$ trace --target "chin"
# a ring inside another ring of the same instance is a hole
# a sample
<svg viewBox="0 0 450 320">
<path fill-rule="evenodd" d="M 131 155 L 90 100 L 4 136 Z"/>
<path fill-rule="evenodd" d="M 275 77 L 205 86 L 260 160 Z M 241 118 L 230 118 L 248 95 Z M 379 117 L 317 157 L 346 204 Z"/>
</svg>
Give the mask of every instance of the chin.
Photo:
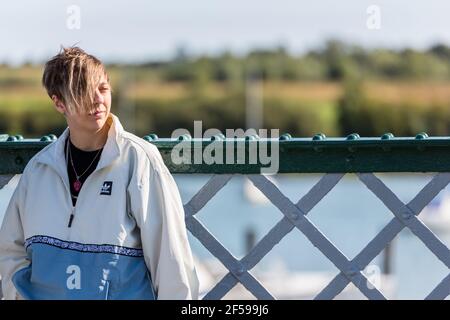
<svg viewBox="0 0 450 320">
<path fill-rule="evenodd" d="M 104 119 L 96 121 L 95 128 L 96 130 L 100 130 L 104 127 L 106 123 L 106 119 Z"/>
<path fill-rule="evenodd" d="M 84 127 L 88 130 L 91 131 L 96 132 L 102 129 L 106 123 L 106 119 L 98 119 L 100 120 L 92 121 L 92 119 L 88 125 L 87 123 Z"/>
</svg>

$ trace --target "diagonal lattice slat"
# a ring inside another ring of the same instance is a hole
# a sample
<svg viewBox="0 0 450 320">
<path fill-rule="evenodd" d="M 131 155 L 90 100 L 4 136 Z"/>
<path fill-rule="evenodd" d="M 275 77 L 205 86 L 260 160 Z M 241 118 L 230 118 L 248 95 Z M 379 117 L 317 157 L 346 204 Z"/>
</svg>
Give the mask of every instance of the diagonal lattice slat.
<svg viewBox="0 0 450 320">
<path fill-rule="evenodd" d="M 408 206 L 413 211 L 416 216 L 437 196 L 437 194 L 441 191 L 450 183 L 450 173 L 437 173 L 432 179 L 408 204 Z"/>
<path fill-rule="evenodd" d="M 446 298 L 446 297 L 450 295 L 450 274 L 445 278 L 441 281 L 441 283 L 424 299 L 429 300 L 442 300 Z"/>
<path fill-rule="evenodd" d="M 384 297 L 373 285 L 368 287 L 369 281 L 361 272 L 350 265 L 348 260 L 338 249 L 334 247 L 330 241 L 324 237 L 311 222 L 304 217 L 305 213 L 291 202 L 266 178 L 262 176 L 249 177 L 255 185 L 277 206 L 288 219 L 292 223 L 306 235 L 314 245 L 319 247 L 322 252 L 334 263 L 340 265 L 340 270 L 345 269 L 345 274 L 368 298 L 375 299 L 384 299 Z M 325 175 L 303 199 L 299 201 L 299 204 L 305 204 L 305 211 L 309 210 L 325 196 L 330 191 L 343 175 L 341 174 Z M 226 275 L 204 299 L 221 297 L 233 287 L 235 283 L 228 283 L 231 281 L 239 280 L 238 273 L 231 271 L 234 276 L 232 278 L 230 273 Z M 216 256 L 215 249 L 211 247 L 210 251 Z M 206 238 L 202 243 L 208 247 Z M 256 297 L 259 293 L 250 290 Z M 222 261 L 226 267 L 227 262 Z M 304 219 L 302 223 L 297 221 Z M 264 253 L 258 255 L 262 257 Z M 242 261 L 246 262 L 246 257 Z M 306 205 L 310 202 L 309 206 Z M 196 232 L 194 231 L 194 237 Z M 269 248 L 267 252 L 272 248 Z"/>
<path fill-rule="evenodd" d="M 286 235 L 294 228 L 290 222 L 285 218 L 284 218 L 276 224 L 276 226 L 271 229 L 262 240 L 258 242 L 248 255 L 241 260 L 243 265 L 246 270 L 252 269 L 276 244 L 280 242 L 282 238 Z M 218 299 L 224 296 L 228 291 L 224 291 L 218 288 L 226 288 L 230 287 L 230 291 L 237 283 L 238 279 L 234 277 L 229 277 L 233 274 L 229 273 L 217 283 L 217 284 L 205 298 L 210 299 Z"/>
<path fill-rule="evenodd" d="M 370 299 L 386 299 L 383 295 L 366 277 L 360 270 L 355 269 L 355 266 L 332 244 L 330 240 L 325 237 L 304 214 L 301 210 L 296 207 L 289 199 L 287 199 L 273 183 L 263 176 L 253 176 L 249 179 L 263 192 L 280 211 L 288 217 L 291 221 L 308 239 L 312 244 L 316 247 L 340 270 L 345 274 L 348 278 L 364 295 Z"/>
<path fill-rule="evenodd" d="M 255 247 L 254 247 L 248 255 L 241 260 L 246 270 L 253 268 L 287 233 L 289 233 L 294 227 L 285 216 Z M 336 185 L 338 181 L 342 178 L 343 174 L 330 174 L 324 176 L 314 187 L 311 191 L 302 198 L 306 206 L 308 205 L 305 210 L 308 211 L 316 204 Z M 231 290 L 238 281 L 236 277 L 232 276 L 232 273 L 228 273 L 205 297 L 205 299 L 218 299 L 222 297 L 230 290 Z M 211 183 L 215 185 L 225 185 L 217 182 L 211 182 L 219 178 L 213 177 L 205 186 L 205 187 Z M 191 210 L 195 206 L 190 205 L 188 210 Z M 197 195 L 193 197 L 197 199 Z"/>
<path fill-rule="evenodd" d="M 359 270 L 363 270 L 387 245 L 389 242 L 393 240 L 398 233 L 403 229 L 403 225 L 394 217 L 388 225 L 384 227 L 380 233 L 352 260 Z M 340 293 L 347 286 L 349 282 L 344 273 L 340 272 L 315 298 L 317 300 L 327 300 L 332 299 Z"/>
<path fill-rule="evenodd" d="M 191 199 L 188 203 L 184 205 L 185 213 L 186 217 L 189 217 L 193 215 L 203 208 L 206 204 L 209 201 L 227 184 L 232 177 L 232 175 L 213 175 L 210 179 Z"/>
<path fill-rule="evenodd" d="M 211 234 L 198 220 L 192 217 L 186 221 L 188 228 L 206 248 L 222 262 L 227 269 L 231 271 L 236 278 L 251 292 L 259 299 L 274 299 L 274 297 L 256 280 L 230 252 L 218 241 Z"/>
<path fill-rule="evenodd" d="M 189 229 L 211 253 L 219 259 L 229 271 L 204 298 L 207 299 L 220 299 L 240 281 L 255 297 L 262 299 L 273 299 L 272 295 L 248 272 L 290 232 L 295 228 L 299 229 L 341 272 L 319 293 L 316 299 L 332 299 L 338 294 L 351 282 L 369 299 L 385 299 L 382 293 L 369 282 L 362 271 L 388 244 L 405 227 L 411 229 L 439 259 L 448 266 L 449 256 L 448 248 L 421 222 L 416 217 L 425 206 L 450 182 L 450 173 L 440 173 L 435 176 L 414 198 L 411 202 L 406 205 L 400 201 L 394 193 L 372 174 L 358 174 L 360 180 L 396 215 L 381 231 L 351 262 L 306 218 L 306 214 L 340 181 L 344 174 L 326 174 L 321 179 L 310 191 L 295 204 L 285 197 L 281 192 L 272 182 L 262 175 L 248 176 L 255 186 L 285 215 L 257 244 L 246 256 L 239 261 L 228 252 L 194 216 L 232 177 L 232 175 L 214 175 L 203 188 L 185 205 L 187 225 Z M 426 298 L 445 298 L 448 294 L 447 289 L 449 280 L 447 276 Z"/>
<path fill-rule="evenodd" d="M 186 218 L 186 226 L 197 239 L 215 256 L 221 261 L 228 270 L 232 270 L 233 274 L 237 277 L 244 286 L 258 298 L 263 299 L 273 299 L 273 297 L 244 267 L 217 239 L 213 237 L 209 231 L 196 219 L 194 218 L 194 214 L 198 212 L 221 188 L 223 188 L 232 177 L 231 175 L 214 175 L 194 196 L 184 207 Z"/>
<path fill-rule="evenodd" d="M 314 206 L 318 204 L 337 184 L 342 178 L 346 174 L 326 174 L 320 179 L 318 183 L 316 183 L 310 191 L 297 202 L 296 206 L 302 210 L 306 214 L 310 212 Z"/>
<path fill-rule="evenodd" d="M 450 268 L 450 252 L 446 245 L 416 217 L 417 213 L 411 210 L 411 208 L 406 205 L 396 197 L 394 193 L 379 179 L 374 174 L 360 174 L 360 179 L 392 212 L 396 217 L 398 219 L 412 231 L 427 247 L 431 252 L 449 268 Z"/>
<path fill-rule="evenodd" d="M 272 228 L 266 236 L 252 249 L 248 255 L 241 260 L 248 269 L 252 268 L 286 235 L 294 228 L 294 225 L 285 217 Z M 311 210 L 340 180 L 344 174 L 327 174 L 320 179 L 319 181 L 298 203 L 304 207 L 305 214 Z M 227 293 L 226 288 L 232 288 L 237 282 L 236 278 L 232 277 L 229 272 L 213 289 L 206 297 L 213 299 L 218 299 L 222 297 Z M 229 283 L 225 284 L 225 282 L 233 282 Z"/>
<path fill-rule="evenodd" d="M 0 190 L 9 183 L 9 181 L 16 175 L 0 175 Z"/>
<path fill-rule="evenodd" d="M 353 260 L 360 270 L 364 269 L 395 237 L 399 233 L 404 229 L 405 225 L 395 216 L 377 235 Z M 435 198 L 438 193 L 447 186 L 450 181 L 450 173 L 440 173 L 435 175 L 431 181 L 408 203 L 408 207 L 413 211 L 415 215 L 419 214 L 430 201 Z M 328 286 L 321 291 L 315 299 L 331 299 L 338 294 L 347 286 L 348 282 L 343 273 L 340 273 L 332 280 Z M 359 177 L 364 179 L 364 175 L 360 174 Z"/>
</svg>

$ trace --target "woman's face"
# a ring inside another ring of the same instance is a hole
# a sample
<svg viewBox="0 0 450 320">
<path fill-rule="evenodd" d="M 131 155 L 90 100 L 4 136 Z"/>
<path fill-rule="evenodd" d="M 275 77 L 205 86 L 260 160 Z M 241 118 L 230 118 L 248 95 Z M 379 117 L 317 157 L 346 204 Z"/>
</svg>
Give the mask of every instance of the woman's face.
<svg viewBox="0 0 450 320">
<path fill-rule="evenodd" d="M 103 75 L 95 92 L 94 104 L 95 108 L 93 112 L 88 114 L 86 113 L 76 113 L 70 114 L 66 111 L 64 106 L 61 107 L 61 102 L 55 103 L 58 111 L 65 114 L 68 125 L 72 130 L 80 130 L 95 133 L 102 129 L 105 124 L 110 112 L 111 106 L 111 89 L 107 79 L 106 75 Z"/>
</svg>

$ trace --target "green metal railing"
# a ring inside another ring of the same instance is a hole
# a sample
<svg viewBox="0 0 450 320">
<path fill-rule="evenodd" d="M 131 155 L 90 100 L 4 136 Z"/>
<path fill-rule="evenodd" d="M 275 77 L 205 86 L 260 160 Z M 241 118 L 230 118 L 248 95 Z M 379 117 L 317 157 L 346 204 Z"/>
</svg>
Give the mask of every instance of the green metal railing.
<svg viewBox="0 0 450 320">
<path fill-rule="evenodd" d="M 230 271 L 204 296 L 204 299 L 221 299 L 239 282 L 258 299 L 272 299 L 276 298 L 253 275 L 250 270 L 280 242 L 292 230 L 297 229 L 341 271 L 318 295 L 315 299 L 333 299 L 352 282 L 368 299 L 385 299 L 385 295 L 366 277 L 363 270 L 376 256 L 380 254 L 403 229 L 408 228 L 449 270 L 449 274 L 424 298 L 429 299 L 444 299 L 450 295 L 450 250 L 431 230 L 416 217 L 450 182 L 450 137 L 429 137 L 422 132 L 415 137 L 405 138 L 396 138 L 391 134 L 385 134 L 379 138 L 361 138 L 356 133 L 344 138 L 326 138 L 322 133 L 310 138 L 294 138 L 286 134 L 277 139 L 259 139 L 256 135 L 240 139 L 226 139 L 222 136 L 215 136 L 210 139 L 192 139 L 188 136 L 182 136 L 178 139 L 160 139 L 153 135 L 144 136 L 145 140 L 157 146 L 171 172 L 190 174 L 202 173 L 213 174 L 210 180 L 184 206 L 187 229 Z M 235 258 L 207 229 L 195 216 L 228 182 L 236 174 L 243 174 L 282 212 L 283 218 L 241 259 Z M 345 256 L 309 219 L 307 215 L 339 182 L 346 173 L 356 173 L 359 179 L 393 214 L 392 219 L 352 260 Z M 260 159 L 254 163 L 248 162 L 250 150 L 257 150 L 262 142 L 267 143 L 270 151 L 272 144 L 278 146 L 277 153 L 279 164 L 279 173 L 325 173 L 319 182 L 296 203 L 292 202 L 266 177 L 260 173 L 264 166 Z M 57 138 L 53 135 L 45 136 L 40 139 L 24 139 L 20 136 L 0 136 L 0 189 L 16 174 L 21 173 L 28 162 L 37 152 Z M 437 173 L 425 187 L 408 203 L 404 203 L 372 172 L 433 172 Z M 225 152 L 229 146 L 234 152 L 233 164 L 173 163 L 172 152 L 181 143 L 190 147 L 184 150 L 193 160 L 195 152 L 204 152 L 213 142 L 218 150 L 224 150 L 222 163 L 226 163 Z M 239 147 L 244 149 L 244 159 L 238 157 Z"/>
<path fill-rule="evenodd" d="M 242 139 L 225 139 L 216 136 L 211 139 L 193 139 L 183 136 L 178 139 L 160 139 L 151 134 L 143 138 L 157 146 L 167 166 L 172 173 L 238 173 L 245 174 L 260 173 L 260 169 L 264 167 L 258 160 L 256 164 L 251 164 L 246 161 L 239 164 L 237 160 L 230 165 L 198 163 L 176 165 L 171 161 L 171 153 L 174 147 L 181 142 L 190 144 L 192 155 L 199 149 L 203 150 L 212 142 L 225 151 L 228 146 L 235 149 L 241 145 L 247 156 L 251 144 L 256 145 L 260 142 L 267 142 L 267 149 L 271 151 L 271 144 L 277 143 L 279 147 L 279 173 L 345 173 L 368 172 L 450 172 L 450 137 L 428 137 L 424 132 L 414 137 L 395 138 L 390 134 L 385 134 L 380 138 L 361 138 L 356 133 L 344 138 L 326 138 L 322 133 L 310 138 L 292 138 L 287 134 L 282 136 L 278 139 L 259 139 L 253 136 Z M 57 138 L 53 135 L 45 136 L 40 139 L 24 139 L 20 136 L 14 136 L 0 135 L 0 174 L 16 174 L 21 173 L 28 162 L 36 153 Z M 224 151 L 224 164 L 226 159 Z"/>
</svg>

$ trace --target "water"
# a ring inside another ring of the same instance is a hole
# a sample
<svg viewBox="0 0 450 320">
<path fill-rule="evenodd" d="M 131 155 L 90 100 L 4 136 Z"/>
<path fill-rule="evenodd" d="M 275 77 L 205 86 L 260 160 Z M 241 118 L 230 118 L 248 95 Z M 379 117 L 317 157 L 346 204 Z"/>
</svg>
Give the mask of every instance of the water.
<svg viewBox="0 0 450 320">
<path fill-rule="evenodd" d="M 344 177 L 329 194 L 310 211 L 308 217 L 349 260 L 357 255 L 365 246 L 394 216 L 354 175 L 349 174 Z M 249 229 L 255 232 L 257 242 L 284 216 L 273 204 L 252 204 L 245 195 L 243 186 L 245 177 L 237 174 L 196 216 L 236 258 L 242 258 L 246 253 L 245 236 Z M 421 241 L 405 228 L 392 242 L 392 267 L 397 287 L 394 295 L 387 298 L 412 299 L 423 299 L 449 273 L 449 269 L 432 254 Z M 256 267 L 262 270 L 268 270 L 282 262 L 287 269 L 295 271 L 325 271 L 337 274 L 338 270 L 318 249 L 314 247 L 298 229 L 292 229 Z M 392 189 L 403 202 L 409 202 L 433 176 L 426 174 L 410 174 L 406 175 L 378 175 L 388 187 Z M 279 175 L 275 178 L 278 187 L 294 204 L 320 179 L 320 175 Z M 210 175 L 175 175 L 184 204 L 208 181 Z M 189 233 L 189 238 L 194 254 L 201 259 L 211 259 L 212 255 Z M 14 181 L 0 192 L 0 217 L 1 219 L 13 189 Z M 384 255 L 380 254 L 369 264 L 382 268 Z M 446 245 L 450 247 L 450 233 L 436 234 Z"/>
</svg>

